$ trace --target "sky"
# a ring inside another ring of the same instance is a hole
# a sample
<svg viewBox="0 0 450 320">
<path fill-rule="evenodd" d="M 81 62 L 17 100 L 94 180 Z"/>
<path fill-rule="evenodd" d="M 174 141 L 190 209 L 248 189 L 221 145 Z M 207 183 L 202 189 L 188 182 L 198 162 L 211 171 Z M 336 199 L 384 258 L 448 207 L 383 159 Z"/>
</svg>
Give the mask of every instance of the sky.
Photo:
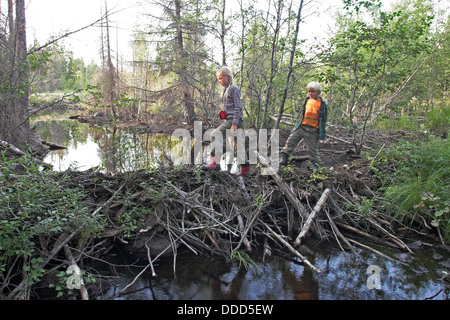
<svg viewBox="0 0 450 320">
<path fill-rule="evenodd" d="M 27 31 L 28 41 L 29 45 L 33 44 L 35 38 L 42 44 L 52 37 L 82 28 L 98 20 L 102 15 L 102 4 L 104 4 L 104 0 L 26 0 Z M 116 50 L 116 36 L 119 40 L 119 55 L 128 56 L 132 55 L 129 43 L 132 31 L 138 24 L 140 13 L 145 13 L 146 8 L 141 5 L 139 0 L 108 0 L 108 7 L 109 11 L 115 13 L 110 16 L 111 24 L 114 26 L 120 25 L 111 34 L 114 44 L 114 50 Z M 100 63 L 100 27 L 96 26 L 82 31 L 70 36 L 63 41 L 64 46 L 74 53 L 75 58 L 82 57 L 86 63 L 95 62 Z"/>
<path fill-rule="evenodd" d="M 93 23 L 101 17 L 101 7 L 105 0 L 26 0 L 27 9 L 27 32 L 29 45 L 34 43 L 35 38 L 42 44 L 54 36 L 79 29 Z M 144 14 L 148 12 L 154 13 L 154 9 L 149 5 L 149 1 L 129 0 L 108 0 L 108 9 L 114 13 L 110 18 L 113 26 L 119 26 L 112 34 L 113 50 L 117 50 L 118 45 L 119 56 L 127 60 L 131 60 L 132 53 L 130 44 L 132 31 L 137 25 L 145 23 Z M 320 37 L 324 35 L 333 24 L 333 14 L 343 3 L 339 0 L 305 0 L 306 5 L 303 11 L 303 15 L 306 20 L 300 30 L 300 38 L 306 38 L 315 36 Z M 100 64 L 100 27 L 93 27 L 73 35 L 63 41 L 65 48 L 73 52 L 75 58 L 83 58 L 86 64 L 92 61 Z M 1 0 L 2 6 L 6 0 Z M 389 2 L 392 0 L 386 0 L 382 2 Z M 232 0 L 227 3 L 232 3 Z"/>
</svg>

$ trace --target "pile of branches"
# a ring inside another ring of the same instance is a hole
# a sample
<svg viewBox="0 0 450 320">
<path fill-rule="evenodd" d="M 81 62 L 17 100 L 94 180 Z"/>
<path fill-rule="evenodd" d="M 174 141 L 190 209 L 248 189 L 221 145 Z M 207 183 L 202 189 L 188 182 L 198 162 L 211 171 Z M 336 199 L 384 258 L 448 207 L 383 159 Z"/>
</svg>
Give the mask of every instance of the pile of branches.
<svg viewBox="0 0 450 320">
<path fill-rule="evenodd" d="M 335 241 L 343 250 L 357 253 L 354 247 L 358 246 L 390 259 L 395 260 L 371 247 L 370 243 L 412 251 L 396 234 L 389 218 L 378 212 L 373 211 L 359 214 L 355 208 L 361 207 L 361 201 L 373 193 L 364 181 L 358 176 L 364 168 L 356 166 L 352 168 L 339 168 L 325 176 L 315 176 L 294 166 L 290 172 L 262 176 L 263 167 L 254 168 L 252 177 L 244 178 L 224 172 L 208 171 L 193 167 L 173 168 L 127 173 L 111 177 L 98 172 L 65 172 L 63 182 L 68 187 L 82 188 L 87 195 L 86 205 L 92 206 L 91 211 L 105 216 L 108 222 L 100 237 L 103 244 L 109 239 L 111 245 L 120 244 L 148 260 L 148 264 L 136 278 L 150 269 L 155 276 L 154 262 L 163 255 L 170 254 L 174 257 L 174 273 L 176 266 L 176 257 L 179 250 L 186 249 L 197 255 L 221 256 L 227 261 L 232 261 L 234 252 L 250 252 L 256 247 L 265 246 L 264 253 L 270 252 L 270 246 L 287 250 L 299 258 L 305 266 L 320 274 L 321 270 L 313 265 L 298 249 L 307 237 L 314 237 L 322 241 Z M 76 255 L 74 264 L 87 255 Z M 78 252 L 83 251 L 78 242 L 75 246 Z M 135 281 L 121 291 L 123 292 Z"/>
</svg>

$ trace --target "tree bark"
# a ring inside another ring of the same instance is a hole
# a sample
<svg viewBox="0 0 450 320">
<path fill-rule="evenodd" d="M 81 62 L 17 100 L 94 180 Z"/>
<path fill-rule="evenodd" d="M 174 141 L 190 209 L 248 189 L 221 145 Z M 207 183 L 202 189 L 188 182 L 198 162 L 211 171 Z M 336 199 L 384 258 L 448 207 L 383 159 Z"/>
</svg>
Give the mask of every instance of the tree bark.
<svg viewBox="0 0 450 320">
<path fill-rule="evenodd" d="M 117 71 L 114 67 L 112 60 L 111 51 L 110 35 L 109 28 L 109 18 L 107 5 L 107 1 L 105 0 L 105 7 L 106 39 L 106 61 L 103 61 L 103 65 L 105 69 L 104 71 L 106 76 L 106 86 L 105 91 L 106 103 L 110 105 L 113 116 L 119 116 L 115 107 L 115 101 L 117 97 L 116 82 L 117 77 L 116 76 Z"/>
<path fill-rule="evenodd" d="M 26 23 L 25 12 L 25 0 L 20 0 L 14 1 L 8 0 L 8 15 L 7 20 L 10 27 L 0 30 L 0 72 L 2 75 L 0 79 L 0 114 L 0 140 L 6 141 L 14 145 L 23 150 L 27 150 L 27 145 L 42 148 L 42 145 L 35 139 L 33 134 L 30 129 L 28 118 L 29 112 L 29 71 L 27 59 Z"/>
<path fill-rule="evenodd" d="M 180 71 L 179 69 L 177 73 L 179 74 L 181 85 L 183 89 L 183 93 L 182 95 L 186 113 L 187 118 L 187 122 L 192 125 L 196 119 L 195 110 L 194 100 L 192 94 L 185 78 L 186 66 L 182 65 Z M 187 55 L 184 49 L 183 37 L 181 9 L 181 0 L 174 0 L 175 10 L 176 36 L 176 52 L 181 62 L 187 60 Z"/>
<path fill-rule="evenodd" d="M 303 226 L 301 231 L 294 243 L 294 247 L 300 245 L 301 241 L 306 235 L 310 228 L 312 223 L 316 216 L 320 211 L 323 205 L 326 201 L 328 197 L 332 190 L 327 188 L 322 195 L 320 199 L 317 203 L 314 209 Z"/>
</svg>

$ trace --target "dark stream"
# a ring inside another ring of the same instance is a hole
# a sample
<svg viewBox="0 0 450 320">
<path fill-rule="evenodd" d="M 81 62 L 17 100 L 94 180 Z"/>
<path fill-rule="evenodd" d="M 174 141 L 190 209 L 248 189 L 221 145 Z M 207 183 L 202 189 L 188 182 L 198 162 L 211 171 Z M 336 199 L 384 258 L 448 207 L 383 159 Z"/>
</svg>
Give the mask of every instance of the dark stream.
<svg viewBox="0 0 450 320">
<path fill-rule="evenodd" d="M 360 257 L 349 253 L 345 253 L 336 248 L 330 249 L 316 249 L 310 261 L 324 272 L 320 276 L 302 265 L 298 258 L 274 254 L 262 261 L 262 253 L 256 253 L 252 256 L 257 265 L 247 270 L 237 263 L 226 263 L 221 259 L 194 256 L 190 254 L 183 254 L 177 257 L 175 276 L 173 268 L 173 259 L 163 259 L 155 266 L 156 278 L 149 272 L 139 278 L 133 286 L 128 288 L 125 295 L 117 297 L 123 288 L 132 282 L 141 269 L 137 268 L 116 268 L 117 277 L 111 280 L 113 284 L 99 299 L 143 300 L 420 300 L 431 297 L 445 287 L 441 279 L 444 271 L 449 269 L 449 259 L 443 257 L 444 251 L 434 250 L 418 250 L 414 257 L 407 256 L 411 261 L 406 265 L 381 258 L 366 251 L 358 250 Z M 370 289 L 367 283 L 370 276 L 367 272 L 368 266 L 376 266 L 380 268 L 379 289 Z M 444 299 L 449 298 L 444 291 L 433 299 Z M 124 263 L 120 257 L 116 257 L 116 263 Z M 145 260 L 140 263 L 146 264 Z M 399 256 L 398 252 L 393 254 Z"/>
<path fill-rule="evenodd" d="M 219 258 L 212 258 L 180 253 L 177 257 L 175 269 L 171 258 L 163 258 L 155 263 L 156 277 L 152 277 L 150 270 L 139 278 L 123 295 L 118 296 L 119 292 L 131 282 L 146 264 L 145 260 L 137 260 L 124 254 L 116 254 L 108 257 L 117 267 L 97 271 L 104 275 L 112 285 L 97 298 L 101 300 L 113 299 L 124 300 L 268 300 L 378 300 L 420 300 L 432 297 L 436 300 L 448 299 L 449 292 L 445 290 L 445 283 L 441 279 L 450 269 L 450 255 L 447 249 L 435 245 L 431 246 L 426 239 L 412 239 L 410 243 L 415 255 L 384 248 L 377 248 L 398 261 L 388 260 L 365 250 L 358 250 L 359 256 L 341 251 L 323 243 L 319 246 L 311 245 L 307 256 L 314 265 L 322 270 L 323 274 L 317 275 L 301 264 L 298 258 L 278 255 L 275 251 L 262 262 L 262 253 L 253 253 L 252 258 L 256 264 L 247 270 L 237 262 L 227 263 Z M 74 120 L 35 121 L 36 130 L 42 139 L 68 148 L 50 153 L 44 161 L 53 164 L 55 170 L 64 171 L 70 167 L 86 170 L 92 167 L 111 173 L 157 166 L 171 156 L 173 144 L 168 135 L 141 134 L 137 132 L 99 127 L 92 127 Z M 367 271 L 369 267 L 379 270 L 379 274 Z"/>
</svg>

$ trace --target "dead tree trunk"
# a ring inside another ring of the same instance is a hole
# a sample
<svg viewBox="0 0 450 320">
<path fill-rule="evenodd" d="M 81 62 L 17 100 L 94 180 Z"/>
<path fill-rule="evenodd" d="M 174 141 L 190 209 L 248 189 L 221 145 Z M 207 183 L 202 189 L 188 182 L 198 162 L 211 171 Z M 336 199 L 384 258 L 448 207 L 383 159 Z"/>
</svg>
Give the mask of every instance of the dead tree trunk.
<svg viewBox="0 0 450 320">
<path fill-rule="evenodd" d="M 188 123 L 193 124 L 196 118 L 194 100 L 188 84 L 186 80 L 186 66 L 182 66 L 178 73 L 180 78 L 180 82 L 182 89 L 182 95 Z M 174 16 L 176 27 L 176 53 L 180 61 L 185 61 L 188 57 L 186 52 L 184 49 L 183 32 L 182 25 L 181 4 L 180 0 L 174 0 L 175 10 L 175 18 Z"/>
<path fill-rule="evenodd" d="M 117 96 L 117 72 L 112 61 L 111 48 L 110 38 L 109 19 L 107 4 L 106 0 L 105 1 L 105 23 L 106 25 L 105 38 L 101 41 L 106 43 L 102 46 L 106 52 L 102 53 L 103 61 L 103 71 L 105 78 L 105 88 L 104 86 L 105 101 L 106 105 L 110 106 L 112 113 L 114 117 L 118 116 L 117 109 L 116 111 L 115 103 Z M 102 28 L 103 30 L 103 23 Z"/>
<path fill-rule="evenodd" d="M 220 35 L 222 47 L 222 65 L 225 66 L 227 65 L 226 58 L 226 48 L 225 41 L 226 29 L 225 16 L 226 4 L 226 0 L 222 0 L 221 22 L 221 35 Z"/>
<path fill-rule="evenodd" d="M 269 81 L 266 96 L 266 100 L 265 102 L 263 116 L 261 124 L 261 128 L 267 128 L 268 111 L 273 87 L 273 82 L 274 82 L 277 70 L 276 69 L 276 61 L 275 63 L 278 41 L 281 28 L 281 17 L 283 5 L 283 1 L 279 0 L 278 3 L 276 21 L 276 25 L 272 41 L 271 58 L 270 62 L 271 68 Z"/>
<path fill-rule="evenodd" d="M 8 14 L 4 23 L 9 25 L 3 29 L 0 29 L 0 122 L 0 140 L 6 141 L 17 146 L 23 150 L 27 150 L 27 145 L 34 148 L 38 147 L 42 147 L 34 137 L 30 129 L 28 118 L 29 114 L 29 73 L 27 53 L 25 2 L 24 0 L 8 0 Z"/>
</svg>

